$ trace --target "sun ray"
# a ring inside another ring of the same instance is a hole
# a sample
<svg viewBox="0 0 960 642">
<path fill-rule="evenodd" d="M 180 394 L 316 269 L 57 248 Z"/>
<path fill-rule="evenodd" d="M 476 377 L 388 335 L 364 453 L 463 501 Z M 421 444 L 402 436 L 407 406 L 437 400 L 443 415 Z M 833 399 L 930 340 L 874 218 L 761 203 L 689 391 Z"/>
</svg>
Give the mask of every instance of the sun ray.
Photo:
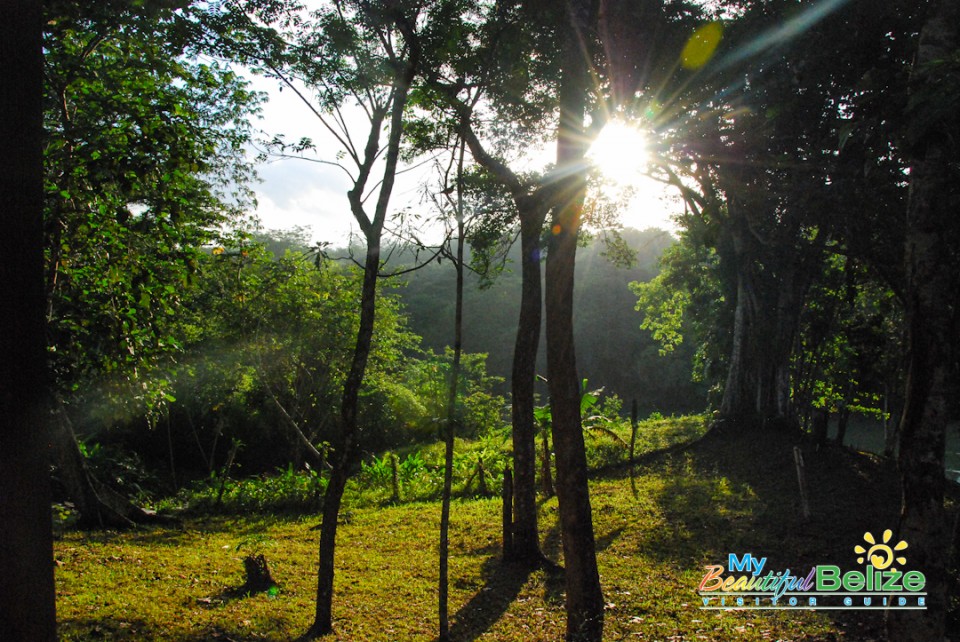
<svg viewBox="0 0 960 642">
<path fill-rule="evenodd" d="M 649 161 L 644 133 L 639 129 L 615 118 L 606 124 L 590 147 L 588 158 L 596 169 L 607 179 L 613 183 L 621 186 L 628 185 L 636 180 L 645 169 Z"/>
</svg>

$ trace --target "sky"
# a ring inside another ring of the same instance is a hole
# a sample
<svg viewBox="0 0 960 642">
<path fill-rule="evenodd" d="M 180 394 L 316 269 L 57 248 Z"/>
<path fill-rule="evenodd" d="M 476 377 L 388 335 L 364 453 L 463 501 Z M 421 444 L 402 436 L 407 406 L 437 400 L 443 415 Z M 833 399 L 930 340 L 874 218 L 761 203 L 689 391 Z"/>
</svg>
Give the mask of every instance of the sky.
<svg viewBox="0 0 960 642">
<path fill-rule="evenodd" d="M 347 243 L 351 233 L 358 229 L 350 211 L 346 194 L 352 184 L 343 170 L 332 165 L 298 159 L 273 159 L 258 166 L 261 181 L 255 188 L 258 204 L 257 213 L 264 230 L 306 228 L 311 240 L 343 247 Z M 292 142 L 308 136 L 316 146 L 316 158 L 333 161 L 339 148 L 337 144 L 295 93 L 289 89 L 281 92 L 277 81 L 249 75 L 254 88 L 267 93 L 268 100 L 263 107 L 263 117 L 256 125 L 268 139 L 279 133 Z M 664 193 L 660 185 L 652 180 L 638 175 L 634 182 L 635 194 L 622 214 L 623 225 L 639 228 L 657 227 L 673 230 L 677 227 L 669 218 L 680 206 L 676 198 Z M 426 170 L 413 170 L 398 177 L 391 201 L 393 209 L 421 207 L 420 184 L 428 178 Z M 359 131 L 366 133 L 361 117 Z"/>
</svg>

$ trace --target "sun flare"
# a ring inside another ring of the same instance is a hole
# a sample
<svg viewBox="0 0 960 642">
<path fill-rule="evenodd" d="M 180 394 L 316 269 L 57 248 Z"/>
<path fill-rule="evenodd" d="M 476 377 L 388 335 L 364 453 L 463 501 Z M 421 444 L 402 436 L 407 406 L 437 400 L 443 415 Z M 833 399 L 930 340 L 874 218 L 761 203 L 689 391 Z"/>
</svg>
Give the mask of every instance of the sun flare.
<svg viewBox="0 0 960 642">
<path fill-rule="evenodd" d="M 593 164 L 606 179 L 616 184 L 625 186 L 637 180 L 645 169 L 648 161 L 645 136 L 642 131 L 621 121 L 613 120 L 605 125 L 589 149 L 588 157 Z"/>
<path fill-rule="evenodd" d="M 649 174 L 651 160 L 647 135 L 643 130 L 619 119 L 611 119 L 602 129 L 587 153 L 587 159 L 602 179 L 601 192 L 615 201 L 621 200 L 620 221 L 624 226 L 637 229 L 658 228 L 672 231 L 676 229 L 676 224 L 672 219 L 678 208 L 676 199 L 671 199 L 664 184 L 652 178 Z"/>
</svg>

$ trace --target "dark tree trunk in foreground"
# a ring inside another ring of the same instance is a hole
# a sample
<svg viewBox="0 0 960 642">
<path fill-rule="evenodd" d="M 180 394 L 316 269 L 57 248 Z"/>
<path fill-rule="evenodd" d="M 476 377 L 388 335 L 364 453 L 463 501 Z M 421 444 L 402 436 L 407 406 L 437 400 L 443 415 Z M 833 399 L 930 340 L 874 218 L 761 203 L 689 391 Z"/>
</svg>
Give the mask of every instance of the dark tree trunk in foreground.
<svg viewBox="0 0 960 642">
<path fill-rule="evenodd" d="M 540 255 L 540 237 L 546 212 L 541 205 L 530 206 L 518 202 L 521 228 L 522 278 L 520 312 L 512 366 L 512 433 L 514 468 L 514 514 L 512 559 L 531 565 L 539 564 L 543 559 L 539 543 L 536 495 L 536 425 L 534 415 L 536 364 L 542 319 L 542 301 Z"/>
<path fill-rule="evenodd" d="M 960 0 L 940 0 L 923 28 L 911 83 L 912 120 L 922 123 L 910 143 L 911 166 L 906 238 L 907 283 L 906 318 L 908 328 L 909 360 L 905 405 L 900 428 L 899 464 L 902 487 L 902 506 L 899 537 L 909 544 L 908 564 L 927 575 L 928 608 L 924 611 L 891 611 L 888 620 L 888 637 L 899 642 L 943 640 L 945 635 L 946 591 L 948 583 L 946 568 L 950 555 L 951 531 L 944 506 L 945 479 L 944 466 L 946 425 L 948 417 L 949 382 L 956 362 L 956 264 L 953 258 L 958 235 L 956 219 L 960 204 L 956 163 L 960 153 L 958 116 L 953 108 L 944 111 L 936 89 L 944 85 L 943 71 L 935 68 L 956 54 L 960 41 Z M 960 73 L 955 64 L 947 73 Z"/>
<path fill-rule="evenodd" d="M 56 638 L 56 625 L 49 479 L 45 409 L 49 390 L 45 362 L 45 297 L 43 284 L 42 97 L 41 3 L 26 1 L 4 1 L 0 28 L 0 205 L 5 232 L 0 236 L 0 299 L 5 307 L 0 320 L 0 639 L 12 642 L 53 642 Z"/>
<path fill-rule="evenodd" d="M 551 235 L 546 266 L 546 325 L 548 373 L 557 474 L 556 481 L 564 559 L 566 593 L 567 639 L 598 642 L 602 639 L 604 602 L 599 580 L 589 492 L 584 441 L 580 413 L 580 385 L 576 365 L 573 326 L 573 289 L 577 241 L 586 188 L 585 169 L 582 164 L 586 151 L 584 124 L 590 77 L 583 43 L 588 40 L 595 9 L 589 0 L 570 1 L 563 48 L 559 97 L 560 113 L 557 147 L 558 170 L 565 177 L 554 204 L 551 223 Z"/>
</svg>

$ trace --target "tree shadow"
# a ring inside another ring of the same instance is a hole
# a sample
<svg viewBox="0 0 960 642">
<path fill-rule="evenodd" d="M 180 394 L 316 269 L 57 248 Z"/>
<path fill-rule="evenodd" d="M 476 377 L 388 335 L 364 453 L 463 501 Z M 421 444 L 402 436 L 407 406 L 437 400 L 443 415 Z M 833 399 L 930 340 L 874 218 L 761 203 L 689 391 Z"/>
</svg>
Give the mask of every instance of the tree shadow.
<svg viewBox="0 0 960 642">
<path fill-rule="evenodd" d="M 144 546 L 182 546 L 185 538 L 208 534 L 218 534 L 227 533 L 240 539 L 261 534 L 274 525 L 293 522 L 303 518 L 267 514 L 258 516 L 212 516 L 182 521 L 172 525 L 158 524 L 145 525 L 132 530 L 86 529 L 69 529 L 60 535 L 70 533 L 82 535 L 85 542 L 108 543 L 114 542 L 119 539 Z"/>
<path fill-rule="evenodd" d="M 667 482 L 660 485 L 642 486 L 646 465 L 637 468 L 638 498 L 653 502 L 663 514 L 664 528 L 651 528 L 636 540 L 637 552 L 650 559 L 690 569 L 705 564 L 726 564 L 728 553 L 749 554 L 770 559 L 767 568 L 805 570 L 827 563 L 850 569 L 857 565 L 853 547 L 863 542 L 866 531 L 878 536 L 887 529 L 897 530 L 900 502 L 898 477 L 895 462 L 831 445 L 818 446 L 799 432 L 730 425 L 721 433 L 713 432 L 683 451 L 675 451 L 649 463 L 649 471 Z M 851 611 L 823 611 L 826 615 L 849 631 L 857 630 L 858 635 L 880 635 L 882 620 Z M 807 517 L 803 512 L 794 448 L 802 459 L 802 475 L 811 512 Z"/>
<path fill-rule="evenodd" d="M 66 634 L 74 636 L 70 639 L 96 640 L 100 639 L 137 641 L 152 638 L 154 632 L 150 624 L 144 620 L 136 618 L 95 617 L 91 618 L 68 618 L 58 619 L 58 626 L 60 637 Z"/>
<path fill-rule="evenodd" d="M 565 579 L 563 566 L 552 562 L 549 567 L 545 567 L 546 573 L 543 598 L 546 603 L 562 605 L 564 601 Z M 555 521 L 543 536 L 542 549 L 549 560 L 562 559 L 562 538 L 558 521 Z M 611 546 L 624 532 L 625 528 L 621 526 L 614 529 L 601 536 L 597 536 L 595 540 L 596 551 L 598 555 Z"/>
<path fill-rule="evenodd" d="M 528 565 L 506 563 L 497 557 L 489 557 L 484 563 L 481 574 L 484 579 L 484 584 L 467 603 L 462 606 L 451 618 L 450 639 L 460 642 L 473 642 L 486 632 L 501 618 L 518 596 L 534 569 Z"/>
</svg>

